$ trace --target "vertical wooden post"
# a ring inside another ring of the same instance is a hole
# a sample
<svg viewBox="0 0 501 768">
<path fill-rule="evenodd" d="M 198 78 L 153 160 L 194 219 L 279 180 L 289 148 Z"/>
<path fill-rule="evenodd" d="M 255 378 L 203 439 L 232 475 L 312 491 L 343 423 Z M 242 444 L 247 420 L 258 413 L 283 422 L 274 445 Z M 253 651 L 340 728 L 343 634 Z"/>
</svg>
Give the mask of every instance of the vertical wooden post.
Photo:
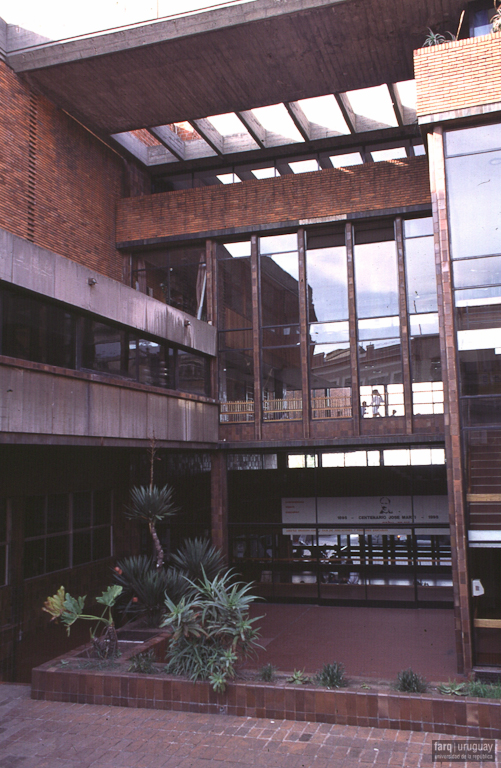
<svg viewBox="0 0 501 768">
<path fill-rule="evenodd" d="M 211 532 L 212 544 L 221 550 L 227 562 L 229 553 L 228 548 L 228 504 L 227 481 L 226 455 L 222 450 L 211 454 Z"/>
<path fill-rule="evenodd" d="M 216 244 L 210 240 L 206 240 L 206 294 L 207 322 L 218 329 L 217 302 L 217 298 L 216 294 L 217 288 L 217 262 L 215 253 L 216 249 Z M 210 373 L 210 393 L 213 398 L 219 399 L 218 384 L 218 358 L 211 360 Z"/>
<path fill-rule="evenodd" d="M 347 260 L 348 290 L 349 324 L 349 335 L 350 349 L 352 401 L 353 431 L 354 436 L 360 435 L 360 402 L 358 368 L 358 344 L 357 319 L 355 293 L 354 258 L 353 225 L 348 222 L 345 229 Z"/>
<path fill-rule="evenodd" d="M 399 287 L 399 305 L 400 327 L 401 351 L 403 377 L 404 395 L 405 426 L 406 434 L 412 434 L 413 429 L 412 406 L 412 390 L 410 364 L 409 331 L 409 326 L 407 308 L 407 294 L 403 238 L 403 228 L 402 217 L 397 217 L 395 224 L 395 229 L 397 252 L 398 273 Z"/>
<path fill-rule="evenodd" d="M 444 417 L 451 543 L 456 644 L 459 672 L 470 673 L 472 666 L 471 624 L 469 598 L 469 576 L 468 572 L 463 461 L 461 445 L 459 387 L 451 261 L 450 257 L 444 153 L 442 128 L 437 126 L 428 138 L 431 192 L 433 212 L 440 341 L 444 386 Z"/>
<path fill-rule="evenodd" d="M 298 233 L 299 302 L 300 336 L 300 354 L 301 370 L 302 392 L 302 413 L 303 437 L 306 439 L 310 437 L 309 381 L 309 341 L 307 309 L 307 292 L 306 269 L 305 242 L 305 233 L 303 228 L 299 228 Z"/>
<path fill-rule="evenodd" d="M 261 370 L 260 333 L 259 304 L 259 264 L 258 243 L 256 234 L 251 236 L 251 280 L 252 302 L 252 326 L 253 348 L 254 376 L 254 435 L 256 440 L 262 440 L 262 393 Z"/>
</svg>

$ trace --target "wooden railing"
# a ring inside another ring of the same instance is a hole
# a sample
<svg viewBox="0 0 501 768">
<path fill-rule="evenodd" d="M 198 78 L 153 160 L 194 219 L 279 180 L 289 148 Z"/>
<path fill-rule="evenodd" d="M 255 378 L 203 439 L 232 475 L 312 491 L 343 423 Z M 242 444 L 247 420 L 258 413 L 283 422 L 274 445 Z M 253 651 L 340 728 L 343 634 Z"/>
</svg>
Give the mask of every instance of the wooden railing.
<svg viewBox="0 0 501 768">
<path fill-rule="evenodd" d="M 221 402 L 220 407 L 220 421 L 223 423 L 233 423 L 250 422 L 254 421 L 254 401 L 231 401 L 229 402 Z"/>
<path fill-rule="evenodd" d="M 312 419 L 341 418 L 352 418 L 351 396 L 346 396 L 328 397 L 311 397 Z"/>
<path fill-rule="evenodd" d="M 299 398 L 286 398 L 282 399 L 267 399 L 263 401 L 263 420 L 300 420 L 302 417 L 302 400 Z"/>
</svg>

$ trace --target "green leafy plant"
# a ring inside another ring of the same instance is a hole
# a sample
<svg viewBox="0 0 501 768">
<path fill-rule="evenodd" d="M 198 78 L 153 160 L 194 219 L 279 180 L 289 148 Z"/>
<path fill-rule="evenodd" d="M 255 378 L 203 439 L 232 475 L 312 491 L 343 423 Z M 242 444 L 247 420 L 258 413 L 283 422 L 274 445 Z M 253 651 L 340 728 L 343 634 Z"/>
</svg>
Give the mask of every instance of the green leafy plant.
<svg viewBox="0 0 501 768">
<path fill-rule="evenodd" d="M 126 557 L 119 561 L 113 571 L 114 580 L 123 587 L 122 611 L 133 616 L 145 616 L 149 625 L 158 626 L 165 612 L 165 598 L 166 594 L 175 602 L 179 600 L 189 587 L 182 573 L 174 568 L 157 568 L 152 558 L 144 555 Z"/>
<path fill-rule="evenodd" d="M 224 559 L 220 551 L 212 545 L 208 539 L 198 538 L 193 539 L 186 539 L 176 554 L 171 555 L 171 562 L 192 581 L 197 581 L 203 579 L 204 574 L 210 580 L 217 576 L 224 568 Z"/>
<path fill-rule="evenodd" d="M 164 561 L 164 552 L 157 534 L 156 525 L 177 513 L 179 509 L 174 502 L 174 489 L 167 484 L 160 488 L 154 485 L 146 486 L 136 486 L 131 489 L 130 496 L 131 502 L 125 513 L 128 518 L 140 521 L 146 522 L 153 540 L 156 558 L 156 568 L 162 568 Z"/>
<path fill-rule="evenodd" d="M 254 654 L 259 646 L 258 641 L 259 631 L 254 626 L 255 619 L 249 619 L 249 606 L 258 598 L 250 593 L 251 585 L 234 580 L 234 571 L 230 570 L 211 579 L 202 571 L 202 578 L 197 582 L 186 579 L 192 590 L 176 604 L 168 596 L 165 600 L 167 615 L 160 626 L 171 628 L 172 633 L 166 657 L 167 661 L 166 672 L 185 676 L 193 680 L 209 680 L 217 693 L 225 689 L 228 679 L 235 678 L 237 662 Z"/>
<path fill-rule="evenodd" d="M 276 676 L 277 668 L 269 662 L 261 668 L 258 674 L 259 679 L 265 682 L 273 682 Z"/>
<path fill-rule="evenodd" d="M 146 674 L 151 674 L 155 672 L 155 653 L 153 649 L 142 652 L 131 658 L 128 670 L 129 672 Z"/>
<path fill-rule="evenodd" d="M 501 32 L 501 0 L 494 0 L 495 13 L 492 19 L 492 32 L 495 33 Z"/>
<path fill-rule="evenodd" d="M 480 681 L 472 681 L 468 683 L 467 690 L 468 695 L 482 698 L 497 699 L 501 698 L 501 682 L 493 683 L 488 683 Z"/>
<path fill-rule="evenodd" d="M 440 33 L 435 33 L 428 26 L 428 31 L 429 33 L 425 39 L 422 47 L 429 47 L 442 44 L 447 42 L 456 41 L 456 37 L 453 33 L 449 32 L 444 33 L 450 37 L 448 39 Z"/>
<path fill-rule="evenodd" d="M 416 673 L 410 668 L 409 668 L 398 673 L 397 680 L 395 686 L 398 691 L 418 693 L 424 693 L 427 689 L 427 683 L 424 678 Z"/>
<path fill-rule="evenodd" d="M 337 688 L 346 687 L 348 684 L 345 675 L 344 665 L 334 661 L 332 664 L 324 664 L 321 670 L 316 674 L 315 681 L 320 685 L 329 688 Z"/>
<path fill-rule="evenodd" d="M 294 670 L 291 676 L 286 679 L 286 682 L 292 684 L 296 685 L 300 685 L 307 684 L 311 682 L 310 677 L 306 676 L 304 670 Z"/>
<path fill-rule="evenodd" d="M 456 695 L 458 696 L 467 695 L 468 692 L 466 684 L 449 679 L 448 683 L 442 683 L 437 686 L 437 691 L 444 695 Z"/>
<path fill-rule="evenodd" d="M 67 635 L 70 635 L 71 626 L 79 619 L 96 622 L 96 627 L 91 632 L 91 639 L 96 652 L 100 658 L 108 658 L 116 656 L 118 647 L 117 637 L 112 613 L 112 609 L 122 592 L 122 585 L 110 585 L 100 596 L 96 598 L 96 602 L 104 606 L 103 612 L 100 617 L 92 614 L 83 614 L 86 596 L 73 598 L 62 585 L 55 595 L 48 597 L 41 609 L 51 615 L 51 621 L 60 622 L 66 626 Z M 97 631 L 101 623 L 105 625 L 100 634 L 97 636 Z"/>
</svg>

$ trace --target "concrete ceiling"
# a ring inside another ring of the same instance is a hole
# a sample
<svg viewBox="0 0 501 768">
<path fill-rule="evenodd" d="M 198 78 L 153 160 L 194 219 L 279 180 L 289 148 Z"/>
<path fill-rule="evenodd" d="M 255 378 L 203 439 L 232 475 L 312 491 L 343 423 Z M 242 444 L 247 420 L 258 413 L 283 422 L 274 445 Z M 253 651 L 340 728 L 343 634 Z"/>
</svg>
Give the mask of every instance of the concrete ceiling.
<svg viewBox="0 0 501 768">
<path fill-rule="evenodd" d="M 428 29 L 455 31 L 466 0 L 258 0 L 249 3 L 60 42 L 49 43 L 8 53 L 8 64 L 56 104 L 95 130 L 111 134 L 251 108 L 412 79 L 412 51 L 421 45 Z"/>
</svg>

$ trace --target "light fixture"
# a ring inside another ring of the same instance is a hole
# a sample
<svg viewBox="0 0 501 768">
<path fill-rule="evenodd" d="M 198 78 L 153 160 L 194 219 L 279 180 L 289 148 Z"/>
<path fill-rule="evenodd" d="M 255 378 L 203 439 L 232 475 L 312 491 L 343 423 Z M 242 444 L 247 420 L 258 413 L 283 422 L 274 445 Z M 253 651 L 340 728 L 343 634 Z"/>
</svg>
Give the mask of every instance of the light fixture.
<svg viewBox="0 0 501 768">
<path fill-rule="evenodd" d="M 89 277 L 88 280 L 88 285 L 92 287 L 93 286 L 97 284 L 97 282 L 96 278 L 92 277 Z"/>
</svg>

